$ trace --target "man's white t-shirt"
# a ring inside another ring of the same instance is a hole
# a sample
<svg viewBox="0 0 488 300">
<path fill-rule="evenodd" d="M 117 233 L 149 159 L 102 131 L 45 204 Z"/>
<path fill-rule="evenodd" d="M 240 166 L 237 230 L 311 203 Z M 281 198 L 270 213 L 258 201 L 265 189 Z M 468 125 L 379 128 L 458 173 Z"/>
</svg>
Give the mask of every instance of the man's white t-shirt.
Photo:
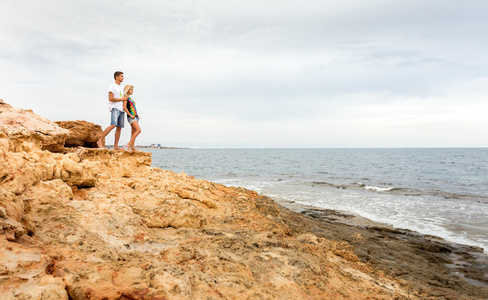
<svg viewBox="0 0 488 300">
<path fill-rule="evenodd" d="M 123 96 L 123 87 L 120 85 L 114 82 L 109 87 L 109 92 L 113 93 L 113 97 L 116 98 L 122 98 Z M 124 101 L 110 101 L 109 99 L 108 103 L 109 107 L 109 111 L 112 111 L 112 109 L 116 109 L 120 111 L 124 112 L 123 105 Z"/>
</svg>

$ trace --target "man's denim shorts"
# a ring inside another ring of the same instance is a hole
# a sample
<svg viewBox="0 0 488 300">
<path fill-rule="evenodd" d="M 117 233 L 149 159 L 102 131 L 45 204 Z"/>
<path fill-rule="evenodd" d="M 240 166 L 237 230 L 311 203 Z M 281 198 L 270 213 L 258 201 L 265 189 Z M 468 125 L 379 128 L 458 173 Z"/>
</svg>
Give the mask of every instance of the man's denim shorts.
<svg viewBox="0 0 488 300">
<path fill-rule="evenodd" d="M 119 127 L 123 128 L 124 126 L 124 117 L 125 113 L 120 111 L 116 109 L 112 109 L 111 114 L 111 121 L 110 125 L 116 125 L 114 126 Z"/>
</svg>

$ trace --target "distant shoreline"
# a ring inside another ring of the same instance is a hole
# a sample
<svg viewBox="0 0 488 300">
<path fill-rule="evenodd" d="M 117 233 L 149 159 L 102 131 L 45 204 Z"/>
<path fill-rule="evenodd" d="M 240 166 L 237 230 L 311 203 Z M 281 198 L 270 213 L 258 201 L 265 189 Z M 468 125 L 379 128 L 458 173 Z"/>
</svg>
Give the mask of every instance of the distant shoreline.
<svg viewBox="0 0 488 300">
<path fill-rule="evenodd" d="M 147 149 L 189 149 L 191 148 L 183 147 L 174 147 L 156 146 L 138 145 L 136 145 L 136 148 Z M 107 148 L 112 149 L 113 149 L 113 145 L 106 145 Z"/>
</svg>

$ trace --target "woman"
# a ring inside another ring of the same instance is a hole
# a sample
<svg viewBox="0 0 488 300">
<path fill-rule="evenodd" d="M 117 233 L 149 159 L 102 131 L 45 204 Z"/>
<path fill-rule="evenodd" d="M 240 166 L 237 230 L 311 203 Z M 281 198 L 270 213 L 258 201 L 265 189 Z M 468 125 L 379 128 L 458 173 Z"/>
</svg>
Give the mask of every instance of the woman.
<svg viewBox="0 0 488 300">
<path fill-rule="evenodd" d="M 138 151 L 135 147 L 135 140 L 137 136 L 142 132 L 138 123 L 139 119 L 135 103 L 130 97 L 133 93 L 134 87 L 131 85 L 126 85 L 124 88 L 124 96 L 127 96 L 128 98 L 123 104 L 125 112 L 127 113 L 127 117 L 128 121 L 131 126 L 131 138 L 127 145 L 127 150 Z"/>
</svg>

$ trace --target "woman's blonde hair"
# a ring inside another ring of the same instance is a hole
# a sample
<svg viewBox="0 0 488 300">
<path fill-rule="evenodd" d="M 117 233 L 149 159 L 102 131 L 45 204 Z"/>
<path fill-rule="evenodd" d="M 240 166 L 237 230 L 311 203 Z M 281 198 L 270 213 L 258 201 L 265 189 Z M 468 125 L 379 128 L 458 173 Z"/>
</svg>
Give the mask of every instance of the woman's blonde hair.
<svg viewBox="0 0 488 300">
<path fill-rule="evenodd" d="M 134 87 L 131 85 L 126 85 L 124 88 L 124 96 L 127 96 L 128 95 L 128 91 L 132 88 Z"/>
</svg>

